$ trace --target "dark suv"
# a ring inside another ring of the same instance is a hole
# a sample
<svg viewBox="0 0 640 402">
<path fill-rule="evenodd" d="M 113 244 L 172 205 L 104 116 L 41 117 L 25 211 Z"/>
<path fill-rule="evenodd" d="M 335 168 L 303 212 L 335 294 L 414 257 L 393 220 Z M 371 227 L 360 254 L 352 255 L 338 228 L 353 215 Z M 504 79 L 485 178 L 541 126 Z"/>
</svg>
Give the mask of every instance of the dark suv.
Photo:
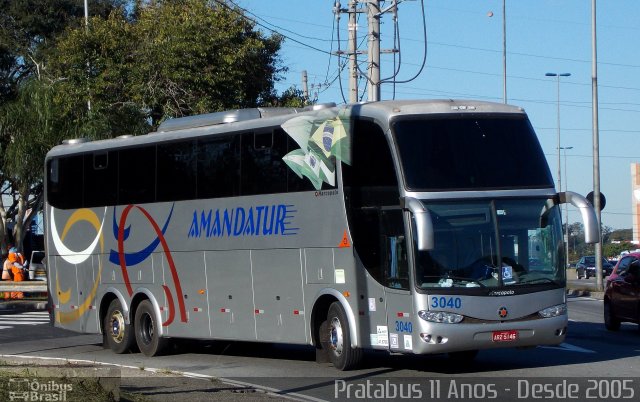
<svg viewBox="0 0 640 402">
<path fill-rule="evenodd" d="M 588 279 L 596 276 L 595 256 L 583 256 L 576 265 L 576 268 L 578 279 L 584 277 Z M 610 276 L 613 270 L 613 265 L 603 258 L 602 263 L 603 277 Z"/>
</svg>

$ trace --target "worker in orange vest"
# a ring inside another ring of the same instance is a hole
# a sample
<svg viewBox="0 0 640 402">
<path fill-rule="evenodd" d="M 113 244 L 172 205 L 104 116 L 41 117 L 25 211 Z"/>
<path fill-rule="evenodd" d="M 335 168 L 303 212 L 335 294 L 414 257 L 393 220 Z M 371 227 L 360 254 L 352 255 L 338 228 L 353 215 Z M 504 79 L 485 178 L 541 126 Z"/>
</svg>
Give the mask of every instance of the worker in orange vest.
<svg viewBox="0 0 640 402">
<path fill-rule="evenodd" d="M 20 282 L 25 280 L 24 269 L 24 257 L 18 252 L 16 248 L 10 248 L 8 256 L 3 265 L 2 280 L 12 280 L 16 282 Z M 25 298 L 23 292 L 4 292 L 4 298 L 19 299 Z"/>
</svg>

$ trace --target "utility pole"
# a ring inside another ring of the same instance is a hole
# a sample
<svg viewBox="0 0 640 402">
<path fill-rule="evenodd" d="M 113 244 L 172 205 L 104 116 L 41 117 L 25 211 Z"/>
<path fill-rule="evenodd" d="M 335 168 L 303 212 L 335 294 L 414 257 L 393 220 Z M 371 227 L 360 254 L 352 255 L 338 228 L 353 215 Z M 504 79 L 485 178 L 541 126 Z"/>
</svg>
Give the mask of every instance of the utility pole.
<svg viewBox="0 0 640 402">
<path fill-rule="evenodd" d="M 369 74 L 368 101 L 380 101 L 380 18 L 381 14 L 380 9 L 380 0 L 368 0 L 367 6 L 368 26 L 368 33 L 369 37 L 368 48 L 368 58 L 369 64 L 368 68 Z"/>
<path fill-rule="evenodd" d="M 599 242 L 595 244 L 596 274 L 596 287 L 598 291 L 603 291 L 602 260 L 602 235 L 601 212 L 600 181 L 599 150 L 599 133 L 598 110 L 597 61 L 596 18 L 596 0 L 592 0 L 592 113 L 593 147 L 593 182 L 594 188 L 593 195 L 594 207 L 596 214 L 600 238 Z"/>
<path fill-rule="evenodd" d="M 302 85 L 303 95 L 306 101 L 310 100 L 309 99 L 308 82 L 307 72 L 308 71 L 304 70 L 302 72 Z"/>
<path fill-rule="evenodd" d="M 354 103 L 358 102 L 358 77 L 359 73 L 357 57 L 358 53 L 368 53 L 367 79 L 368 85 L 368 101 L 379 101 L 381 97 L 380 92 L 381 79 L 380 78 L 380 54 L 397 52 L 396 49 L 380 51 L 380 20 L 383 14 L 389 11 L 397 12 L 397 4 L 405 0 L 392 0 L 392 4 L 383 10 L 380 7 L 381 0 L 349 0 L 347 9 L 342 9 L 340 5 L 340 1 L 335 1 L 334 6 L 334 11 L 337 15 L 336 18 L 339 22 L 339 13 L 348 13 L 348 48 L 347 52 L 339 51 L 336 53 L 340 55 L 347 53 L 349 60 L 349 102 Z M 366 13 L 368 26 L 368 47 L 367 51 L 359 51 L 357 41 L 357 13 Z M 366 7 L 357 8 L 359 3 L 366 3 Z"/>
<path fill-rule="evenodd" d="M 349 0 L 348 11 L 349 16 L 348 21 L 348 27 L 349 37 L 348 41 L 349 47 L 348 46 L 349 62 L 349 103 L 358 103 L 358 77 L 357 54 L 357 21 L 356 16 L 357 0 Z"/>
</svg>

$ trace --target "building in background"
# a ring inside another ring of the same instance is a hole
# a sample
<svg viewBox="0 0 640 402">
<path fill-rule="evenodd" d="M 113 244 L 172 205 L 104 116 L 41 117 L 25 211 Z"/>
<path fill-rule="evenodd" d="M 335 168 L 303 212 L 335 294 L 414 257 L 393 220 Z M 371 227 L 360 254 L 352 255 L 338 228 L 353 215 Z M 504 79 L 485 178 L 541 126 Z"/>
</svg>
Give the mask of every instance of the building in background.
<svg viewBox="0 0 640 402">
<path fill-rule="evenodd" d="M 633 240 L 633 244 L 640 244 L 640 163 L 631 163 L 631 174 L 632 196 L 632 200 Z"/>
</svg>

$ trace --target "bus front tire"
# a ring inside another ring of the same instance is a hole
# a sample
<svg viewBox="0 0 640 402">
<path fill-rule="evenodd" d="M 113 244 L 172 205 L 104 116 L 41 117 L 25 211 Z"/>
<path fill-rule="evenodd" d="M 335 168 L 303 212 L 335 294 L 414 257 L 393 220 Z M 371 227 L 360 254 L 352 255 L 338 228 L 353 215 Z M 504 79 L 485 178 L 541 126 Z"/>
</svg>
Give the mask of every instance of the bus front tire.
<svg viewBox="0 0 640 402">
<path fill-rule="evenodd" d="M 330 307 L 328 311 L 327 322 L 327 328 L 329 340 L 328 345 L 328 351 L 329 359 L 334 366 L 340 370 L 348 370 L 356 368 L 360 363 L 362 359 L 362 348 L 351 348 L 351 337 L 349 323 L 342 307 L 338 302 L 334 302 Z"/>
<path fill-rule="evenodd" d="M 103 322 L 104 332 L 104 343 L 114 352 L 118 354 L 129 352 L 133 345 L 134 337 L 132 325 L 126 323 L 126 318 L 121 305 L 118 299 L 114 299 L 110 304 Z"/>
<path fill-rule="evenodd" d="M 135 337 L 138 347 L 143 354 L 150 357 L 162 354 L 168 343 L 168 339 L 158 336 L 158 329 L 161 324 L 157 321 L 152 304 L 148 299 L 141 302 L 136 310 L 135 317 Z"/>
</svg>

